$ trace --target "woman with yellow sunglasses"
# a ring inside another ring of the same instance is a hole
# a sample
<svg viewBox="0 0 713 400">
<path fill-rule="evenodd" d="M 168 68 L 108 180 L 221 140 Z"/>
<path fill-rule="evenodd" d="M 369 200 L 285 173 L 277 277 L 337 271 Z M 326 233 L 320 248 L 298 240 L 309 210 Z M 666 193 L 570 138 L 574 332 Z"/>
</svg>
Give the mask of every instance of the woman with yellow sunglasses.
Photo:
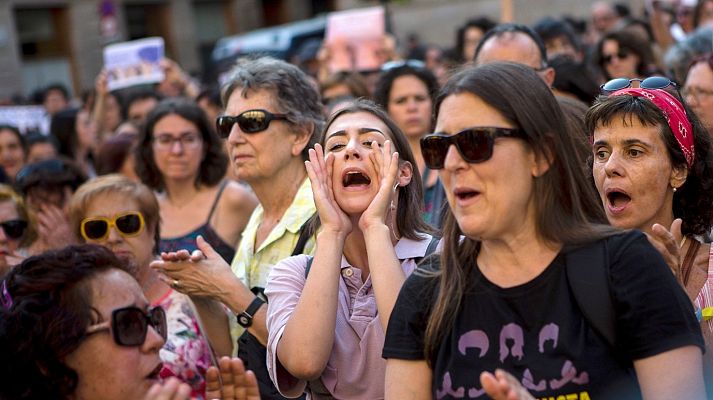
<svg viewBox="0 0 713 400">
<path fill-rule="evenodd" d="M 186 296 L 174 290 L 160 278 L 149 266 L 158 253 L 158 244 L 160 239 L 159 222 L 159 207 L 155 196 L 151 190 L 143 184 L 132 181 L 121 175 L 105 175 L 97 178 L 81 186 L 70 200 L 70 218 L 72 229 L 84 242 L 102 245 L 108 248 L 117 256 L 127 262 L 130 271 L 138 281 L 151 305 L 163 308 L 166 314 L 168 332 L 166 343 L 159 353 L 164 366 L 160 374 L 163 379 L 174 375 L 191 386 L 193 397 L 205 398 L 205 374 L 208 367 L 215 364 L 210 344 L 192 301 Z M 224 340 L 229 342 L 227 317 L 222 332 L 226 332 Z"/>
</svg>

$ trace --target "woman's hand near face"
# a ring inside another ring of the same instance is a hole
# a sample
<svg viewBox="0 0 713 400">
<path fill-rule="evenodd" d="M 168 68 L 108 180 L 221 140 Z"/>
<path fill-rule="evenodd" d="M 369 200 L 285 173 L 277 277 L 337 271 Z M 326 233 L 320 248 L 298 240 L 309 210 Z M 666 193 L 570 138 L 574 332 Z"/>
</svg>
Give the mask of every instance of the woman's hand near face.
<svg viewBox="0 0 713 400">
<path fill-rule="evenodd" d="M 206 373 L 206 399 L 211 400 L 215 399 L 226 400 L 259 400 L 260 396 L 256 377 L 252 371 L 246 371 L 242 362 L 239 358 L 234 358 L 222 357 L 219 361 L 219 369 L 214 366 L 209 367 Z"/>
<path fill-rule="evenodd" d="M 352 225 L 348 215 L 341 209 L 334 198 L 333 187 L 333 167 L 335 158 L 333 154 L 328 154 L 325 158 L 323 149 L 320 144 L 316 144 L 314 148 L 309 150 L 309 159 L 305 164 L 312 188 L 315 204 L 319 215 L 323 232 L 331 232 L 339 235 L 345 238 L 352 230 Z"/>
<path fill-rule="evenodd" d="M 388 225 L 387 219 L 390 212 L 396 212 L 390 208 L 396 191 L 397 178 L 399 167 L 399 155 L 396 151 L 392 154 L 391 150 L 392 146 L 391 141 L 387 139 L 381 149 L 376 141 L 372 142 L 372 151 L 369 157 L 377 173 L 377 179 L 378 191 L 367 208 L 362 214 L 359 221 L 359 226 L 362 232 L 366 232 L 371 228 L 377 226 Z"/>
<path fill-rule="evenodd" d="M 675 219 L 669 229 L 659 224 L 654 224 L 650 233 L 645 234 L 649 241 L 661 254 L 674 275 L 680 280 L 682 257 L 680 250 L 680 246 L 683 236 L 681 232 L 682 219 Z"/>
<path fill-rule="evenodd" d="M 535 398 L 524 388 L 521 385 L 515 377 L 503 370 L 497 369 L 494 374 L 487 372 L 481 373 L 480 378 L 481 384 L 483 388 L 490 397 L 495 400 L 534 400 Z"/>
<path fill-rule="evenodd" d="M 77 241 L 66 216 L 61 209 L 54 205 L 50 204 L 42 204 L 40 209 L 36 214 L 38 235 L 45 244 L 44 250 L 56 248 L 60 248 L 77 243 Z"/>
</svg>

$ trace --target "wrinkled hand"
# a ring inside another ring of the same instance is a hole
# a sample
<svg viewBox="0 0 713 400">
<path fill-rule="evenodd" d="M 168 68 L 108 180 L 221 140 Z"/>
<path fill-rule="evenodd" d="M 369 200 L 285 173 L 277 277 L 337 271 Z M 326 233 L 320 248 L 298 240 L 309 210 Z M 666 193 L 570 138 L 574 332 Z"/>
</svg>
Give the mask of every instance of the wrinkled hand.
<svg viewBox="0 0 713 400">
<path fill-rule="evenodd" d="M 228 264 L 205 240 L 202 236 L 198 236 L 196 240 L 198 249 L 191 253 L 186 250 L 180 250 L 176 252 L 162 253 L 161 260 L 154 261 L 149 265 L 159 272 L 161 279 L 176 290 L 189 296 L 206 297 L 219 300 L 228 293 L 224 288 L 224 282 L 231 279 L 237 279 L 231 270 Z"/>
<path fill-rule="evenodd" d="M 334 155 L 330 153 L 325 158 L 323 149 L 320 144 L 315 144 L 314 149 L 309 149 L 309 161 L 305 161 L 305 164 L 312 188 L 314 200 L 323 230 L 335 232 L 346 236 L 352 231 L 352 225 L 348 216 L 339 206 L 334 198 L 333 187 L 334 178 L 333 175 Z"/>
<path fill-rule="evenodd" d="M 522 386 L 516 378 L 502 369 L 496 369 L 494 376 L 492 373 L 486 372 L 481 373 L 480 378 L 481 385 L 488 395 L 494 400 L 534 400 L 535 398 L 524 388 Z"/>
<path fill-rule="evenodd" d="M 174 377 L 172 377 L 162 383 L 156 383 L 151 387 L 144 398 L 144 400 L 186 400 L 190 399 L 191 389 L 186 383 L 182 383 Z"/>
<path fill-rule="evenodd" d="M 676 277 L 680 279 L 682 256 L 680 246 L 683 236 L 681 231 L 682 219 L 675 219 L 669 229 L 659 224 L 652 225 L 652 233 L 646 235 L 649 241 L 661 254 L 669 267 Z"/>
<path fill-rule="evenodd" d="M 378 225 L 387 225 L 388 218 L 389 214 L 396 211 L 390 208 L 396 192 L 396 180 L 399 169 L 399 156 L 398 152 L 392 152 L 392 141 L 386 140 L 381 148 L 376 142 L 372 142 L 372 151 L 369 156 L 377 174 L 377 179 L 378 191 L 370 204 L 360 217 L 359 224 L 360 229 L 365 232 L 371 227 Z"/>
<path fill-rule="evenodd" d="M 234 358 L 222 357 L 219 361 L 219 369 L 214 366 L 209 367 L 206 373 L 206 399 L 211 400 L 215 399 L 226 400 L 260 400 L 260 396 L 256 377 L 252 371 L 246 371 L 242 362 L 239 358 Z"/>
<path fill-rule="evenodd" d="M 62 248 L 78 242 L 70 225 L 67 217 L 61 209 L 52 204 L 42 204 L 36 214 L 38 236 L 45 246 L 45 250 Z"/>
</svg>

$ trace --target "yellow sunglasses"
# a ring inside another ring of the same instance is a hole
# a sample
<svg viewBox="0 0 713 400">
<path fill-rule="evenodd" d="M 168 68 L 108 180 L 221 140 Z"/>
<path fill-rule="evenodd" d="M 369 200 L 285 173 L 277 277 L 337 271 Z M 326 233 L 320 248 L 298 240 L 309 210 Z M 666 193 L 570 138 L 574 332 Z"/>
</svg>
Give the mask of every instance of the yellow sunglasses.
<svg viewBox="0 0 713 400">
<path fill-rule="evenodd" d="M 145 223 L 143 215 L 139 212 L 127 212 L 129 213 L 119 214 L 113 217 L 115 218 L 97 217 L 85 218 L 81 223 L 80 230 L 82 237 L 86 240 L 98 241 L 106 239 L 109 235 L 109 228 L 114 227 L 124 237 L 132 237 L 138 235 L 144 227 Z"/>
</svg>

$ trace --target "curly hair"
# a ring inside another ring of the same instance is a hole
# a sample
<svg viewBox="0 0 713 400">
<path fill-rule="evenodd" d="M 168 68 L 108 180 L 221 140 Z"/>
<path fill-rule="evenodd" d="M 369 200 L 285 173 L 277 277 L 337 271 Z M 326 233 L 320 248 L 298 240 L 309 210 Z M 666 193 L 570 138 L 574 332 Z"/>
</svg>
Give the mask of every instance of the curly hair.
<svg viewBox="0 0 713 400">
<path fill-rule="evenodd" d="M 7 307 L 7 300 L 0 308 L 0 353 L 4 355 L 6 362 L 0 363 L 0 374 L 6 383 L 0 386 L 0 399 L 35 399 L 40 400 L 69 398 L 76 390 L 79 378 L 76 372 L 64 364 L 64 359 L 78 348 L 86 336 L 86 329 L 92 322 L 92 296 L 90 283 L 92 278 L 111 269 L 127 270 L 109 249 L 95 245 L 80 245 L 43 253 L 28 258 L 10 272 L 2 284 L 7 293 L 3 293 L 4 300 L 11 299 L 12 304 Z"/>
<path fill-rule="evenodd" d="M 673 199 L 673 214 L 675 218 L 682 218 L 682 231 L 683 235 L 707 235 L 713 225 L 713 155 L 711 147 L 711 137 L 695 115 L 685 103 L 681 102 L 693 127 L 695 160 L 692 167 L 688 169 L 685 157 L 662 112 L 650 101 L 644 97 L 624 96 L 612 96 L 606 97 L 600 96 L 596 103 L 588 111 L 585 117 L 585 125 L 587 134 L 591 136 L 596 128 L 600 126 L 606 126 L 616 118 L 621 118 L 625 123 L 635 117 L 642 125 L 659 127 L 659 133 L 665 145 L 670 162 L 673 167 L 685 168 L 689 171 L 685 182 L 676 192 Z"/>
<path fill-rule="evenodd" d="M 179 98 L 171 98 L 162 101 L 149 113 L 146 123 L 139 138 L 135 153 L 135 169 L 137 174 L 147 186 L 155 190 L 164 190 L 164 182 L 162 174 L 159 170 L 154 159 L 153 139 L 153 131 L 156 124 L 165 117 L 171 115 L 177 115 L 193 123 L 200 133 L 203 143 L 203 153 L 195 183 L 196 187 L 202 184 L 209 186 L 215 185 L 222 180 L 228 165 L 228 157 L 224 149 L 222 141 L 211 127 L 208 122 L 204 112 L 195 102 Z"/>
</svg>

